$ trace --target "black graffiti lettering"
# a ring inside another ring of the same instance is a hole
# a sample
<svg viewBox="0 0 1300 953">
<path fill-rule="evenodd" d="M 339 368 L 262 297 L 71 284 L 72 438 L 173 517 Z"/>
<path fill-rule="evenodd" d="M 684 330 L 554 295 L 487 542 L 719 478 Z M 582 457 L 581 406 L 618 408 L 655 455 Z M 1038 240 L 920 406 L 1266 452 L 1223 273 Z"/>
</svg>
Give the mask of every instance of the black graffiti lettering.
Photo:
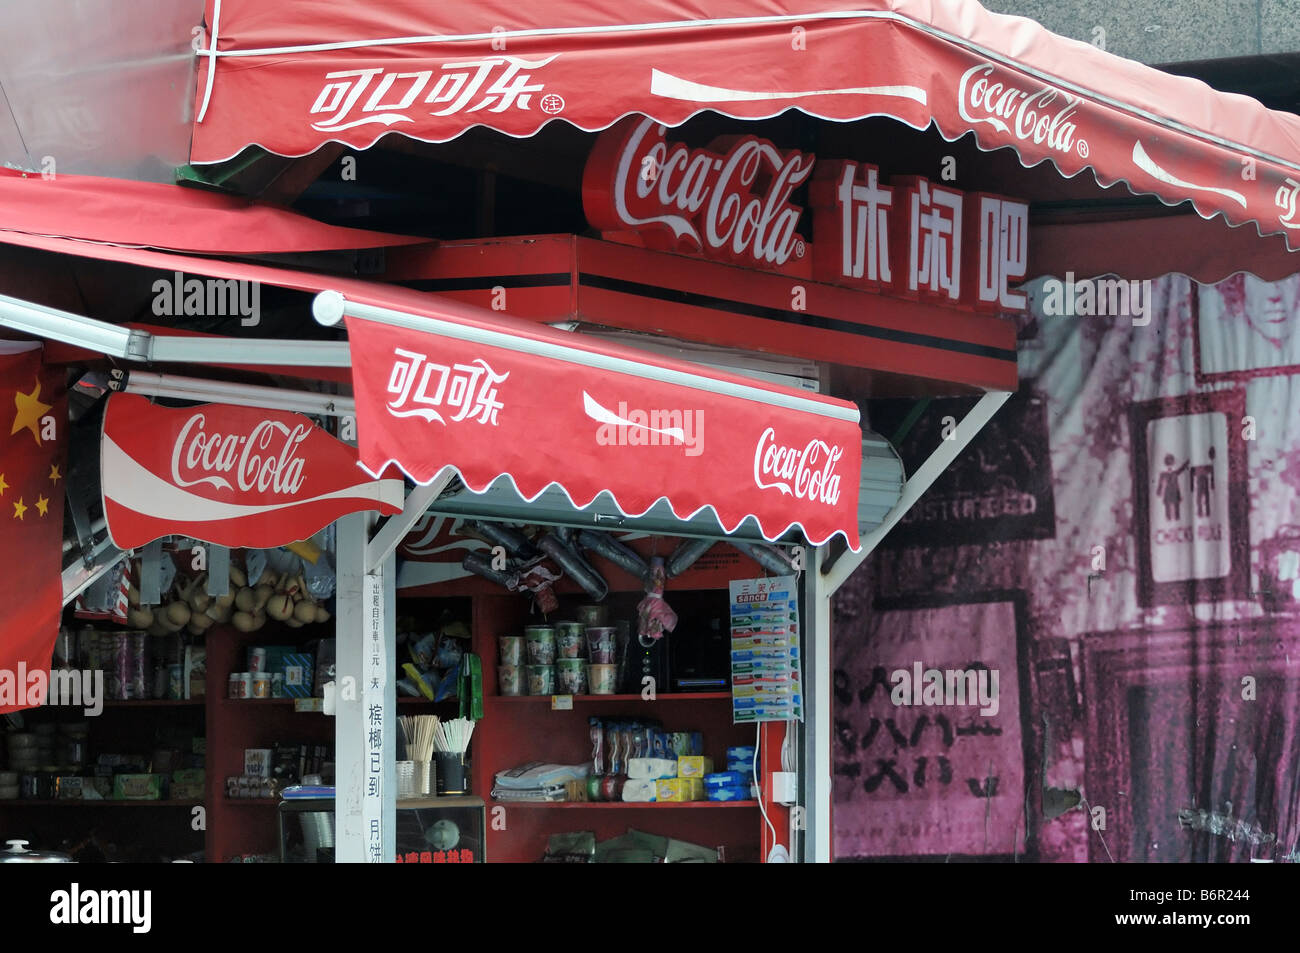
<svg viewBox="0 0 1300 953">
<path fill-rule="evenodd" d="M 986 779 L 985 785 L 981 786 L 976 778 L 965 779 L 972 796 L 979 798 L 987 798 L 996 796 L 999 777 L 993 776 Z"/>
<path fill-rule="evenodd" d="M 908 741 L 906 737 L 897 727 L 893 718 L 886 720 L 886 726 L 896 746 L 905 749 L 908 745 Z"/>
<path fill-rule="evenodd" d="M 928 759 L 924 756 L 917 759 L 912 781 L 914 788 L 923 789 L 925 785 L 925 774 Z"/>
<path fill-rule="evenodd" d="M 882 666 L 877 666 L 872 669 L 872 677 L 868 685 L 860 689 L 858 695 L 859 701 L 865 705 L 873 696 L 877 687 L 885 687 L 887 695 L 889 691 L 889 683 L 886 669 Z"/>
<path fill-rule="evenodd" d="M 954 742 L 953 730 L 950 720 L 944 715 L 940 714 L 935 717 L 933 724 L 941 730 L 945 747 L 951 748 Z M 917 746 L 925 729 L 931 725 L 931 721 L 929 715 L 923 714 L 917 721 L 913 729 L 910 741 L 912 748 Z"/>
<path fill-rule="evenodd" d="M 953 778 L 953 774 L 950 761 L 946 757 L 941 755 L 938 759 L 940 768 L 940 773 L 939 780 L 941 784 L 946 785 L 950 784 Z"/>
<path fill-rule="evenodd" d="M 856 762 L 848 762 L 846 763 L 836 764 L 834 771 L 836 775 L 838 775 L 854 779 L 858 778 L 861 773 L 861 765 Z"/>
<path fill-rule="evenodd" d="M 873 717 L 870 721 L 867 732 L 861 737 L 860 748 L 864 750 L 868 749 L 873 742 L 881 726 L 880 719 Z"/>
<path fill-rule="evenodd" d="M 956 730 L 957 736 L 970 736 L 974 735 L 999 736 L 1002 734 L 1002 729 L 991 723 L 978 724 L 980 723 L 971 722 L 965 725 L 959 725 Z"/>
<path fill-rule="evenodd" d="M 849 687 L 849 679 L 847 673 L 840 669 L 836 669 L 833 674 L 833 689 L 836 700 L 842 706 L 849 706 L 852 702 L 852 694 Z"/>
<path fill-rule="evenodd" d="M 888 778 L 899 794 L 907 793 L 908 789 L 906 781 L 895 771 L 896 759 L 877 759 L 876 763 L 879 768 L 878 772 L 864 781 L 863 788 L 868 793 L 874 793 L 883 781 Z"/>
<path fill-rule="evenodd" d="M 834 723 L 836 737 L 842 746 L 846 751 L 851 752 L 855 750 L 855 740 L 852 725 L 848 722 L 837 718 Z"/>
</svg>

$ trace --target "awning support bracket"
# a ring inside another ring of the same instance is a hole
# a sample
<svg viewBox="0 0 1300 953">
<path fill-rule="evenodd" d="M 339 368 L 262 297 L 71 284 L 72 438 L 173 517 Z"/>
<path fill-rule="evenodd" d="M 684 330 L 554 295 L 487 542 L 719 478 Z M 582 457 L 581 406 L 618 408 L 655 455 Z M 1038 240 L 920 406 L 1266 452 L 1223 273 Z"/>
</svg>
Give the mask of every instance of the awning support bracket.
<svg viewBox="0 0 1300 953">
<path fill-rule="evenodd" d="M 904 484 L 901 497 L 879 526 L 861 539 L 861 549 L 857 552 L 848 551 L 838 560 L 823 569 L 823 576 L 828 594 L 833 594 L 866 559 L 893 528 L 983 428 L 1010 396 L 1010 391 L 991 391 L 985 393 L 952 432 L 952 439 L 944 439 L 912 476 Z"/>
<path fill-rule="evenodd" d="M 450 467 L 446 467 L 428 485 L 418 485 L 407 495 L 402 512 L 391 517 L 381 526 L 367 545 L 365 556 L 366 573 L 374 574 L 414 525 L 424 514 L 455 476 L 455 471 Z"/>
</svg>

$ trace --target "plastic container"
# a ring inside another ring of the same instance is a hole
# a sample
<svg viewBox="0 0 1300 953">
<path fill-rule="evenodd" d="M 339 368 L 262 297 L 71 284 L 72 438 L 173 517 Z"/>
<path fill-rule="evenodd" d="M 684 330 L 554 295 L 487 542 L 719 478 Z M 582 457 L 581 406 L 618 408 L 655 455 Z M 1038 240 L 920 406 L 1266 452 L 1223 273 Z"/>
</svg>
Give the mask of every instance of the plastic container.
<svg viewBox="0 0 1300 953">
<path fill-rule="evenodd" d="M 516 635 L 504 635 L 498 637 L 498 664 L 504 666 L 519 666 L 524 664 L 524 638 Z"/>
<path fill-rule="evenodd" d="M 556 627 L 556 651 L 557 659 L 583 659 L 585 654 L 585 633 L 586 627 L 580 622 L 559 622 Z"/>
</svg>

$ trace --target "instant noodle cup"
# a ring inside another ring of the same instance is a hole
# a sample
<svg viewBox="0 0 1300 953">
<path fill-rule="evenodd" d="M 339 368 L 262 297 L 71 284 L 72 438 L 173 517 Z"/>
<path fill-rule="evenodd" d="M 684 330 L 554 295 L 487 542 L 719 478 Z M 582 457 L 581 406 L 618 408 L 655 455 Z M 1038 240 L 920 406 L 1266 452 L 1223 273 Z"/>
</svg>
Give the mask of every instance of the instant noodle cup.
<svg viewBox="0 0 1300 953">
<path fill-rule="evenodd" d="M 556 627 L 556 647 L 557 659 L 580 659 L 584 656 L 585 626 L 579 622 L 561 622 Z"/>
<path fill-rule="evenodd" d="M 595 605 L 578 606 L 577 613 L 579 621 L 586 627 L 595 627 L 606 626 L 608 619 L 608 611 L 607 606 Z"/>
<path fill-rule="evenodd" d="M 588 680 L 590 693 L 600 695 L 611 695 L 615 693 L 615 689 L 617 673 L 617 666 L 610 664 L 597 664 L 593 663 L 588 665 Z"/>
<path fill-rule="evenodd" d="M 499 664 L 503 666 L 518 666 L 524 664 L 524 637 L 516 635 L 504 635 L 498 637 L 499 652 L 498 657 Z"/>
<path fill-rule="evenodd" d="M 615 637 L 616 629 L 612 627 L 590 627 L 585 630 L 588 646 L 588 659 L 592 664 L 611 665 L 616 662 L 616 644 Z"/>
<path fill-rule="evenodd" d="M 497 669 L 499 694 L 503 696 L 518 696 L 523 695 L 523 667 L 518 665 L 499 665 Z"/>
<path fill-rule="evenodd" d="M 530 665 L 526 667 L 528 695 L 550 695 L 555 694 L 555 669 L 553 665 Z"/>
<path fill-rule="evenodd" d="M 587 681 L 586 662 L 580 659 L 572 658 L 560 658 L 556 663 L 558 690 L 559 694 L 573 694 L 578 695 L 587 693 Z"/>
<path fill-rule="evenodd" d="M 525 629 L 525 635 L 528 664 L 549 666 L 553 664 L 555 659 L 555 628 L 550 626 L 530 626 Z"/>
</svg>

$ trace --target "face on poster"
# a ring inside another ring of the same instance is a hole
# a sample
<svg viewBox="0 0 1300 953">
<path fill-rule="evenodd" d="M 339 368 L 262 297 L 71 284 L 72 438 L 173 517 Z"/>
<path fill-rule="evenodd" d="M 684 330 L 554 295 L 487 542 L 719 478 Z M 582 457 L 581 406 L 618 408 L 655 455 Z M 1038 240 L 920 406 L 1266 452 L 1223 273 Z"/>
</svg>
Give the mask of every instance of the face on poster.
<svg viewBox="0 0 1300 953">
<path fill-rule="evenodd" d="M 874 612 L 863 651 L 854 656 L 853 670 L 836 672 L 835 749 L 836 857 L 1011 854 L 1025 849 L 1024 768 L 1017 660 L 1017 618 L 1014 604 L 1010 601 Z"/>
<path fill-rule="evenodd" d="M 1221 374 L 1300 373 L 1300 333 L 1296 330 L 1300 320 L 1300 274 L 1275 282 L 1267 282 L 1249 275 L 1237 274 L 1213 286 L 1201 286 L 1198 290 L 1198 328 L 1200 372 L 1205 375 Z"/>
<path fill-rule="evenodd" d="M 1231 572 L 1231 536 L 1228 524 L 1228 420 L 1221 412 L 1156 418 L 1147 423 L 1147 452 L 1150 501 L 1149 540 L 1152 579 L 1155 583 L 1224 578 Z"/>
</svg>

